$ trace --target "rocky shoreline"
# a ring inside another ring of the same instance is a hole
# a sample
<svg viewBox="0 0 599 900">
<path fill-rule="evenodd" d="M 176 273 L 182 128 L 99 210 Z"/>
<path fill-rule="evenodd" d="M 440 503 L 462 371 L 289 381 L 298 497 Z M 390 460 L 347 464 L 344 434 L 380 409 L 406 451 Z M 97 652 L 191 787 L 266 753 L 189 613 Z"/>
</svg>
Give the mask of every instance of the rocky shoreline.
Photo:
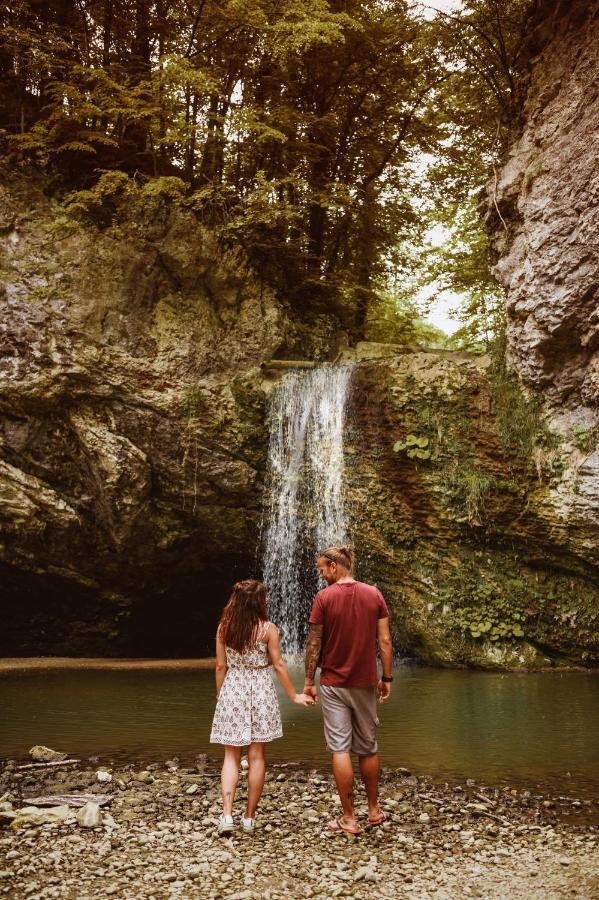
<svg viewBox="0 0 599 900">
<path fill-rule="evenodd" d="M 488 787 L 470 780 L 461 785 L 440 785 L 402 769 L 383 770 L 381 797 L 388 818 L 382 827 L 367 829 L 358 837 L 328 833 L 325 823 L 340 811 L 330 773 L 288 765 L 270 767 L 255 833 L 218 837 L 215 827 L 219 809 L 219 774 L 217 761 L 200 756 L 193 767 L 181 767 L 176 759 L 146 766 L 102 767 L 97 759 L 24 769 L 13 762 L 4 763 L 0 777 L 0 895 L 31 900 L 53 898 L 204 898 L 232 900 L 260 900 L 292 897 L 401 898 L 448 900 L 471 896 L 490 898 L 599 898 L 598 803 L 569 797 L 551 797 L 507 787 Z M 235 812 L 240 814 L 246 787 L 242 770 Z M 365 820 L 365 799 L 358 785 L 358 813 Z"/>
<path fill-rule="evenodd" d="M 87 671 L 94 670 L 181 670 L 214 669 L 216 661 L 214 657 L 184 658 L 124 658 L 70 657 L 6 657 L 0 659 L 0 673 L 7 672 L 38 670 L 65 670 L 82 669 Z"/>
</svg>

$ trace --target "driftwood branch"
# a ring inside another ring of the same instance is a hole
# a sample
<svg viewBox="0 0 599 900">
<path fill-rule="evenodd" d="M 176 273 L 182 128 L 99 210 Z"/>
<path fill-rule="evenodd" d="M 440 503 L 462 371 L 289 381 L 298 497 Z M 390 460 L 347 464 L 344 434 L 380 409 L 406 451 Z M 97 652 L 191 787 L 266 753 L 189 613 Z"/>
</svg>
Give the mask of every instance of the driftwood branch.
<svg viewBox="0 0 599 900">
<path fill-rule="evenodd" d="M 45 768 L 56 767 L 79 763 L 81 761 L 77 759 L 65 759 L 67 760 L 62 760 L 43 762 L 30 763 L 17 766 L 17 770 L 21 771 L 26 770 Z"/>
<path fill-rule="evenodd" d="M 86 803 L 91 802 L 95 803 L 101 807 L 113 801 L 113 795 L 99 794 L 79 794 L 75 795 L 65 794 L 57 794 L 55 795 L 47 795 L 31 798 L 24 798 L 28 805 L 41 807 L 45 806 L 52 807 L 60 805 L 66 805 L 74 807 L 83 807 Z"/>
</svg>

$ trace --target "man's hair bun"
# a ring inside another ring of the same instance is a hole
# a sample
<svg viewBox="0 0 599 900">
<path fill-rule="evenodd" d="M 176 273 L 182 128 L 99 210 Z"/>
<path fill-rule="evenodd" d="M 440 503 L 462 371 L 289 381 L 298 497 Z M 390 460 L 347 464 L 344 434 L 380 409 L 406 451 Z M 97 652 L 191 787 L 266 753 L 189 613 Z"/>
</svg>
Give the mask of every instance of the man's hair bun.
<svg viewBox="0 0 599 900">
<path fill-rule="evenodd" d="M 354 559 L 354 551 L 351 545 L 346 545 L 329 547 L 321 553 L 319 555 L 333 562 L 340 564 L 350 571 L 353 569 Z"/>
</svg>

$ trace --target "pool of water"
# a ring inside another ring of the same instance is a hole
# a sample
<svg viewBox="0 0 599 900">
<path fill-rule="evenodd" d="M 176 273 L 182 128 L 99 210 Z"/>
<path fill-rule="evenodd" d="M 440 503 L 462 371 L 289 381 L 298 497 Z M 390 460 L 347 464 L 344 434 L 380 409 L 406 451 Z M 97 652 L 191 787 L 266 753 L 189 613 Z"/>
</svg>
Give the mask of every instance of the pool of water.
<svg viewBox="0 0 599 900">
<path fill-rule="evenodd" d="M 406 767 L 416 774 L 427 774 L 438 780 L 460 781 L 468 777 L 486 783 L 508 782 L 527 787 L 541 786 L 568 796 L 597 796 L 599 792 L 599 673 L 583 672 L 518 674 L 441 670 L 404 666 L 396 670 L 392 698 L 380 708 L 379 743 L 383 764 Z M 202 751 L 219 758 L 221 749 L 208 743 L 215 698 L 213 672 L 183 669 L 109 670 L 41 670 L 0 672 L 0 758 L 23 759 L 33 744 L 45 744 L 78 757 L 99 756 L 102 762 L 153 761 L 178 756 L 183 763 Z M 322 722 L 320 708 L 303 709 L 281 697 L 285 737 L 269 745 L 269 759 L 319 767 L 329 763 L 322 736 Z M 300 670 L 291 670 L 297 686 L 303 682 Z"/>
</svg>

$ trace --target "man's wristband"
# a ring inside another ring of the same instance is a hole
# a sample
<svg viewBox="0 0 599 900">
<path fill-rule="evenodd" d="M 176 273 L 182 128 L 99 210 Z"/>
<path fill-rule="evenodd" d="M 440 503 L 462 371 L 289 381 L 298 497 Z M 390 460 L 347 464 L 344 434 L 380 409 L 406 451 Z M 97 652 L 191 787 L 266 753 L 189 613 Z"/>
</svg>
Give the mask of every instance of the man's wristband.
<svg viewBox="0 0 599 900">
<path fill-rule="evenodd" d="M 393 676 L 388 676 L 382 675 L 380 680 L 385 683 L 391 683 L 393 680 Z"/>
</svg>

